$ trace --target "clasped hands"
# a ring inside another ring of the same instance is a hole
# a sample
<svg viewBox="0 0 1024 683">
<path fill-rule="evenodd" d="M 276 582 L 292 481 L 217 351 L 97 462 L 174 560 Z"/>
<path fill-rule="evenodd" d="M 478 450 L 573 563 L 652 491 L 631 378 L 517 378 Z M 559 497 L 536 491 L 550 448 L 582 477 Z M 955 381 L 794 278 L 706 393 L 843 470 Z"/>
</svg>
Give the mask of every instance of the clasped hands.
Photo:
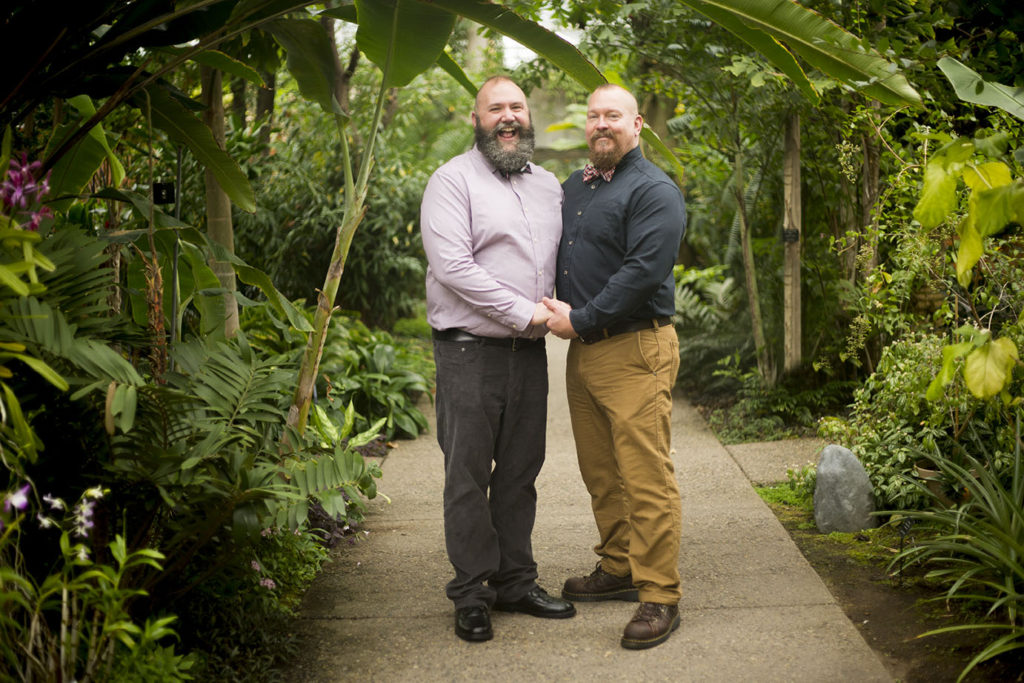
<svg viewBox="0 0 1024 683">
<path fill-rule="evenodd" d="M 536 304 L 534 316 L 531 321 L 531 325 L 545 324 L 550 331 L 557 336 L 564 339 L 572 339 L 578 336 L 571 323 L 569 315 L 572 309 L 568 303 L 558 300 L 545 297 Z"/>
</svg>

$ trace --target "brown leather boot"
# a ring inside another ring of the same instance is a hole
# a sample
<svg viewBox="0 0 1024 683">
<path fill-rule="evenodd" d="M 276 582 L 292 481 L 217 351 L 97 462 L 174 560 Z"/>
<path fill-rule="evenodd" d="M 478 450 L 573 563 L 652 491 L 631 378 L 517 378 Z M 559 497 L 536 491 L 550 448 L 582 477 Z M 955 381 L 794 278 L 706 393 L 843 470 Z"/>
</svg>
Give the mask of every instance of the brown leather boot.
<svg viewBox="0 0 1024 683">
<path fill-rule="evenodd" d="M 677 605 L 668 605 L 656 603 L 642 602 L 637 609 L 631 621 L 626 625 L 621 641 L 621 647 L 628 649 L 644 649 L 656 646 L 665 641 L 680 624 L 680 618 Z"/>
<path fill-rule="evenodd" d="M 603 570 L 599 561 L 596 568 L 589 576 L 568 578 L 565 583 L 562 590 L 562 597 L 568 600 L 584 602 L 593 601 L 618 600 L 635 602 L 639 600 L 638 591 L 632 582 L 631 575 L 621 577 L 610 574 Z"/>
</svg>

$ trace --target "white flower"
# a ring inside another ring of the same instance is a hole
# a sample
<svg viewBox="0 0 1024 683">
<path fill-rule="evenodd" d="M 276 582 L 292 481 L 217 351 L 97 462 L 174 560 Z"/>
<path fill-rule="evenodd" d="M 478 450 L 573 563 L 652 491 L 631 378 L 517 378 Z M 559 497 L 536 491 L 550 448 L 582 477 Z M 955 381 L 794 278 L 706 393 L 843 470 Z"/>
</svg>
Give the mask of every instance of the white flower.
<svg viewBox="0 0 1024 683">
<path fill-rule="evenodd" d="M 62 510 L 66 507 L 64 502 L 62 499 L 55 497 L 50 494 L 45 494 L 42 499 L 54 510 Z"/>
</svg>

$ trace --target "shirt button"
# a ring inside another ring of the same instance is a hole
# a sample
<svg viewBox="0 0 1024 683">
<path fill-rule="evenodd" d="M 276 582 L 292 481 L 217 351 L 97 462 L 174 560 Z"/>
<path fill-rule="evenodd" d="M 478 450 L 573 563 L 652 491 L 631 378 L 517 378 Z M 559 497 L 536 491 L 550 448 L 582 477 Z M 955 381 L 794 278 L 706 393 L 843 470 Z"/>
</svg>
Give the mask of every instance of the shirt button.
<svg viewBox="0 0 1024 683">
<path fill-rule="evenodd" d="M 577 213 L 578 216 L 582 215 L 582 210 L 578 210 Z"/>
<path fill-rule="evenodd" d="M 568 271 L 566 270 L 564 270 L 563 273 L 563 275 L 567 275 Z"/>
<path fill-rule="evenodd" d="M 568 243 L 569 246 L 572 246 L 574 242 L 572 241 L 574 240 L 570 240 Z"/>
<path fill-rule="evenodd" d="M 592 190 L 595 189 L 596 189 L 596 183 L 590 186 Z"/>
</svg>

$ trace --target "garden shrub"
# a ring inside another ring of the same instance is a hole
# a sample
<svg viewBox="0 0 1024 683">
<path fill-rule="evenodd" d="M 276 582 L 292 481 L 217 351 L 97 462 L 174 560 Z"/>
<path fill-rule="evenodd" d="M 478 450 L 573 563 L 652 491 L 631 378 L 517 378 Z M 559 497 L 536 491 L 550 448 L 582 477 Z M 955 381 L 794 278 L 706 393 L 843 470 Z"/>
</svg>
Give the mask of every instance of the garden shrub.
<svg viewBox="0 0 1024 683">
<path fill-rule="evenodd" d="M 940 367 L 945 339 L 935 334 L 922 333 L 892 343 L 883 350 L 876 369 L 855 392 L 849 418 L 828 417 L 819 421 L 819 435 L 827 441 L 850 448 L 863 464 L 873 484 L 878 506 L 887 509 L 909 509 L 921 507 L 928 501 L 913 479 L 916 465 L 924 459 L 924 452 L 938 452 L 956 461 L 970 447 L 971 438 L 980 439 L 992 449 L 997 468 L 1003 469 L 1012 451 L 1012 434 L 1001 410 L 989 402 L 983 402 L 971 396 L 961 380 L 951 382 L 940 400 L 928 401 L 924 394 Z"/>
<path fill-rule="evenodd" d="M 428 428 L 427 419 L 415 405 L 422 395 L 430 395 L 433 379 L 433 366 L 429 345 L 399 343 L 387 332 L 368 328 L 355 314 L 335 313 L 329 326 L 321 360 L 314 402 L 332 419 L 340 425 L 345 421 L 344 413 L 351 404 L 355 412 L 354 432 L 366 431 L 378 418 L 385 418 L 383 433 L 387 439 L 395 437 L 413 438 Z M 306 337 L 278 319 L 268 307 L 244 308 L 240 316 L 241 326 L 263 352 L 279 358 L 284 362 L 297 363 L 306 345 Z M 309 307 L 305 313 L 311 320 L 314 309 Z"/>
</svg>

